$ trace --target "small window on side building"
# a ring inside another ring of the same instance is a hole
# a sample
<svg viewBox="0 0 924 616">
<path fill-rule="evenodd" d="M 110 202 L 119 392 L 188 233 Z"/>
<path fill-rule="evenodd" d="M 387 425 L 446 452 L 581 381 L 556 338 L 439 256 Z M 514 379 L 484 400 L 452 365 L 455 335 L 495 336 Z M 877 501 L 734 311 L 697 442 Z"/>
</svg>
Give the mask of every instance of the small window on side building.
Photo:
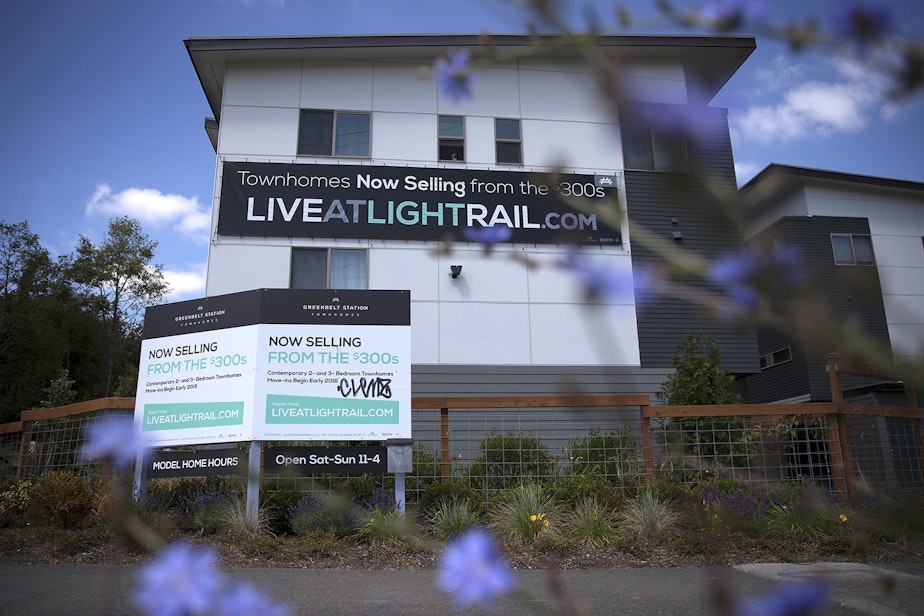
<svg viewBox="0 0 924 616">
<path fill-rule="evenodd" d="M 457 161 L 461 162 L 465 160 L 464 135 L 464 116 L 455 116 L 441 115 L 438 119 L 439 126 L 438 149 L 438 160 L 443 161 Z"/>
<path fill-rule="evenodd" d="M 499 164 L 509 164 L 518 165 L 522 164 L 522 147 L 521 124 L 519 119 L 495 118 L 495 124 L 496 152 L 496 162 Z"/>
</svg>

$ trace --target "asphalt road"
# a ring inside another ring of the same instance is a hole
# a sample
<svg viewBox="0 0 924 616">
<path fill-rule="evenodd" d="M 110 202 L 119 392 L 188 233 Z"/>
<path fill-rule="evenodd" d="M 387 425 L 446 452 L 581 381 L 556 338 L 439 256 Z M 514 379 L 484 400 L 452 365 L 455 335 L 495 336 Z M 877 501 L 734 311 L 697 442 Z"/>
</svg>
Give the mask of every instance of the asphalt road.
<svg viewBox="0 0 924 616">
<path fill-rule="evenodd" d="M 574 570 L 558 572 L 568 601 L 584 609 L 577 614 L 633 616 L 666 614 L 691 616 L 724 614 L 716 597 L 758 597 L 789 581 L 821 577 L 831 582 L 834 597 L 822 614 L 831 615 L 919 616 L 924 613 L 924 564 L 886 565 L 874 566 L 850 563 L 821 563 L 812 565 L 760 564 L 725 567 L 606 570 Z M 435 587 L 435 571 L 380 571 L 279 569 L 234 569 L 226 572 L 230 577 L 248 580 L 267 590 L 276 600 L 293 606 L 293 614 L 315 615 L 430 616 L 457 612 L 450 598 Z M 138 569 L 126 567 L 85 565 L 38 565 L 0 568 L 0 616 L 115 616 L 140 614 L 130 600 Z M 548 571 L 517 571 L 520 591 L 499 601 L 493 613 L 507 615 L 563 613 L 556 597 L 550 590 Z M 476 607 L 470 613 L 486 613 Z"/>
</svg>

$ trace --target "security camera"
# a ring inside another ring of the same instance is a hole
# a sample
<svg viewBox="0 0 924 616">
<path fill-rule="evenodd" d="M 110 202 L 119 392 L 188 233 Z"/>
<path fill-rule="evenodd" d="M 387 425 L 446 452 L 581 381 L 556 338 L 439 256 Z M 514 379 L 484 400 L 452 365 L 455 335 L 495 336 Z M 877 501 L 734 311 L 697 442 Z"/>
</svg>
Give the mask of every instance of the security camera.
<svg viewBox="0 0 924 616">
<path fill-rule="evenodd" d="M 450 275 L 453 279 L 460 277 L 463 265 L 450 265 Z"/>
</svg>

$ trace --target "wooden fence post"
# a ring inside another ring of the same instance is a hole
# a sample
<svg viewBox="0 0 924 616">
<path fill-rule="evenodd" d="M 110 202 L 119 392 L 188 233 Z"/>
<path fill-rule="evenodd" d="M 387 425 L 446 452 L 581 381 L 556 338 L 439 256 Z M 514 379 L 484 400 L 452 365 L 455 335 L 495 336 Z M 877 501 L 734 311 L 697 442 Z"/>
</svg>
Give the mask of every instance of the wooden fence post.
<svg viewBox="0 0 924 616">
<path fill-rule="evenodd" d="M 642 447 L 641 451 L 645 473 L 646 483 L 650 483 L 653 478 L 653 446 L 651 430 L 651 418 L 646 416 L 646 406 L 640 406 Z"/>
<path fill-rule="evenodd" d="M 449 409 L 443 406 L 440 410 L 440 431 L 441 453 L 441 483 L 445 484 L 449 482 L 451 468 L 449 446 Z"/>
</svg>

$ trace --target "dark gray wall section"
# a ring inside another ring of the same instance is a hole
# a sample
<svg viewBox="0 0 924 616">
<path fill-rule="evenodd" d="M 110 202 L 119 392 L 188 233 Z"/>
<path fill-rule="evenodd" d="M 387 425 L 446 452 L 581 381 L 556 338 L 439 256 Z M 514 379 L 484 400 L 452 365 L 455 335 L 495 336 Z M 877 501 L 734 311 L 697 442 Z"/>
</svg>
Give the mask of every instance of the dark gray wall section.
<svg viewBox="0 0 924 616">
<path fill-rule="evenodd" d="M 744 242 L 741 226 L 735 216 L 739 209 L 731 146 L 725 109 L 708 109 L 696 115 L 695 132 L 686 139 L 690 168 L 688 173 L 669 173 L 626 170 L 625 179 L 633 267 L 636 271 L 663 265 L 664 261 L 656 249 L 638 238 L 633 230 L 642 228 L 668 244 L 674 243 L 673 232 L 680 232 L 683 237 L 675 246 L 710 259 L 742 249 Z M 638 303 L 637 313 L 642 368 L 671 369 L 671 359 L 686 333 L 703 331 L 714 339 L 723 351 L 721 366 L 734 374 L 750 374 L 759 370 L 755 330 L 716 318 L 708 311 L 690 302 L 673 297 L 655 297 Z M 674 279 L 697 290 L 720 292 L 719 288 L 698 276 Z M 674 112 L 668 107 L 651 105 L 647 117 Z"/>
<path fill-rule="evenodd" d="M 659 390 L 668 370 L 646 370 L 630 366 L 540 366 L 518 365 L 413 365 L 412 370 L 412 396 L 474 396 L 581 394 L 616 393 L 646 393 L 652 396 Z"/>
<path fill-rule="evenodd" d="M 798 251 L 810 278 L 812 287 L 825 302 L 833 324 L 851 322 L 881 348 L 890 349 L 890 343 L 877 268 L 872 266 L 839 266 L 834 263 L 830 234 L 869 234 L 868 220 L 864 218 L 814 216 L 782 218 L 756 236 L 753 241 L 765 242 L 771 239 L 794 248 Z M 824 368 L 827 353 L 845 351 L 836 347 L 793 337 L 791 332 L 762 327 L 757 331 L 760 354 L 766 354 L 791 345 L 793 352 L 793 362 L 766 369 L 759 374 L 746 378 L 747 402 L 762 403 L 808 394 L 813 401 L 831 401 L 830 380 Z M 865 386 L 877 381 L 842 374 L 841 381 L 844 389 Z"/>
</svg>

